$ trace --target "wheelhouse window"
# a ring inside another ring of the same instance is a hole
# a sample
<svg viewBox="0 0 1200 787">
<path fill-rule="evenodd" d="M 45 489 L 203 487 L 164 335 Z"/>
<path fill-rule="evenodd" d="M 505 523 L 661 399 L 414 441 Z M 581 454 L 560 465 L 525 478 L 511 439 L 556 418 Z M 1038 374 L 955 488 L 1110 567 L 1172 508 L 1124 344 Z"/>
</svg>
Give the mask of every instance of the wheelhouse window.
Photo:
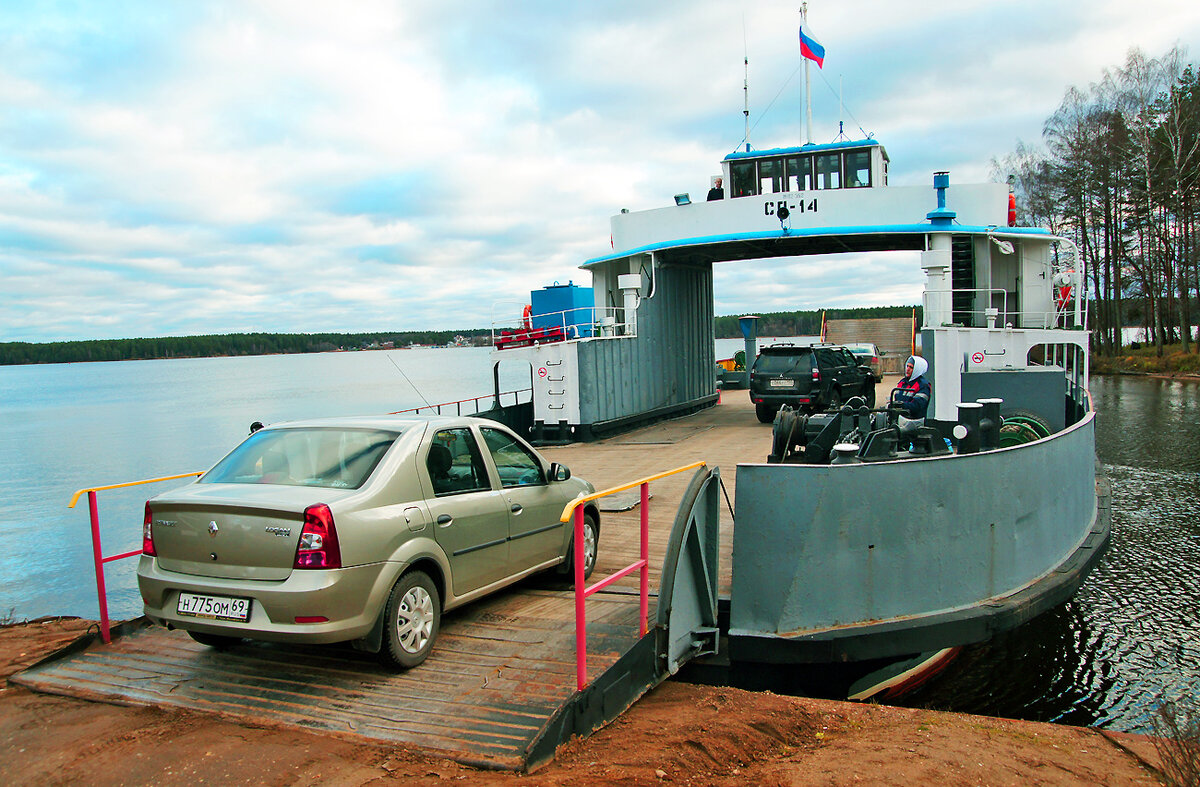
<svg viewBox="0 0 1200 787">
<path fill-rule="evenodd" d="M 758 161 L 758 176 L 760 187 L 760 194 L 784 192 L 784 176 L 783 159 L 777 158 L 763 159 Z"/>
<path fill-rule="evenodd" d="M 838 152 L 815 155 L 816 183 L 816 189 L 837 189 L 842 187 L 841 178 L 841 156 Z"/>
<path fill-rule="evenodd" d="M 812 189 L 812 156 L 791 156 L 784 159 L 784 164 L 786 176 L 786 191 L 803 191 Z"/>
<path fill-rule="evenodd" d="M 756 166 L 754 161 L 733 161 L 731 165 L 732 197 L 754 196 L 758 194 L 758 184 L 756 172 Z"/>
<path fill-rule="evenodd" d="M 368 429 L 308 428 L 259 430 L 253 434 L 200 479 L 199 483 L 227 483 L 268 484 L 333 488 L 358 488 L 366 481 L 384 454 L 398 436 L 399 432 Z"/>
<path fill-rule="evenodd" d="M 863 150 L 861 151 L 849 151 L 844 154 L 845 184 L 847 188 L 871 187 L 871 172 L 870 151 Z"/>
</svg>

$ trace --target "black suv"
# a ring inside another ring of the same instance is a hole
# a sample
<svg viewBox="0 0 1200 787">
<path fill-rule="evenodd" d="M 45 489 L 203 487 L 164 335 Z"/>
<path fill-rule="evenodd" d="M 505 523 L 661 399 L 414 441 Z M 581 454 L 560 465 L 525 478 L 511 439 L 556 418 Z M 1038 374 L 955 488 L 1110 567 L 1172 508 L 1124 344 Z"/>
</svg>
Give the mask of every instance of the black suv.
<svg viewBox="0 0 1200 787">
<path fill-rule="evenodd" d="M 828 344 L 805 346 L 783 343 L 762 348 L 750 372 L 750 397 L 756 406 L 756 414 L 761 423 L 771 423 L 782 404 L 810 412 L 836 408 L 852 396 L 862 396 L 872 408 L 875 401 L 875 378 L 870 368 L 860 364 L 854 355 L 843 346 Z"/>
</svg>

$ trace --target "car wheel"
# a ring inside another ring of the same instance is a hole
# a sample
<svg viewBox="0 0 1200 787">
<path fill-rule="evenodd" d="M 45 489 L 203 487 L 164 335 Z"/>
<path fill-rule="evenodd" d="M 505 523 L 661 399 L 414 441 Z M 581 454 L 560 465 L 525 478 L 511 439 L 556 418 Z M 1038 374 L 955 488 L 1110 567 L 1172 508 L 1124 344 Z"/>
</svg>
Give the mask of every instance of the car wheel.
<svg viewBox="0 0 1200 787">
<path fill-rule="evenodd" d="M 829 404 L 827 409 L 835 411 L 840 409 L 843 402 L 840 389 L 832 389 L 830 395 Z"/>
<path fill-rule="evenodd" d="M 440 623 L 440 597 L 436 586 L 430 577 L 422 571 L 410 571 L 399 579 L 393 589 L 385 607 L 384 642 L 380 652 L 386 663 L 396 668 L 407 669 L 417 666 L 425 660 L 431 650 L 437 635 Z"/>
<path fill-rule="evenodd" d="M 755 406 L 755 411 L 757 419 L 762 423 L 772 423 L 776 412 L 774 408 L 764 403 L 757 403 Z"/>
<path fill-rule="evenodd" d="M 584 517 L 584 579 L 589 578 L 594 568 L 598 551 L 598 526 L 593 515 L 587 512 Z M 562 573 L 568 581 L 574 578 L 574 546 L 573 537 L 568 546 L 566 559 L 562 565 Z M 571 527 L 573 533 L 573 523 Z"/>
<path fill-rule="evenodd" d="M 198 643 L 219 650 L 224 650 L 240 643 L 242 638 L 233 636 L 219 635 L 201 632 L 192 631 L 188 631 L 189 636 Z"/>
<path fill-rule="evenodd" d="M 872 380 L 869 378 L 864 387 L 864 397 L 868 408 L 874 408 L 876 401 L 876 393 L 875 386 Z"/>
</svg>

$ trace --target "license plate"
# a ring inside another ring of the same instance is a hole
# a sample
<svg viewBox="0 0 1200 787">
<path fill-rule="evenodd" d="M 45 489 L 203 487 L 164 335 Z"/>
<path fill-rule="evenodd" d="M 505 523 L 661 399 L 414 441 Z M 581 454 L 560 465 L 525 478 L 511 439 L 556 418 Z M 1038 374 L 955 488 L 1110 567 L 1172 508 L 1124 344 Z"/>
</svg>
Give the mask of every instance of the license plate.
<svg viewBox="0 0 1200 787">
<path fill-rule="evenodd" d="M 247 622 L 249 617 L 251 600 L 246 598 L 200 595 L 188 593 L 181 593 L 178 600 L 177 607 L 178 614 L 195 617 L 243 622 Z"/>
<path fill-rule="evenodd" d="M 769 381 L 769 386 L 773 388 L 789 388 L 794 387 L 794 381 L 786 379 L 774 379 Z"/>
</svg>

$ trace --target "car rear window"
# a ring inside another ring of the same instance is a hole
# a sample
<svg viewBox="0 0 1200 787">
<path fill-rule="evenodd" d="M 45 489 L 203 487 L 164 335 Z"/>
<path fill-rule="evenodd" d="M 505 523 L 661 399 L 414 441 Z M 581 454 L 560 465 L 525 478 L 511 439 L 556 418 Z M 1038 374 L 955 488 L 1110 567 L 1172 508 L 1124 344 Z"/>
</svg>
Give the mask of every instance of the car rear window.
<svg viewBox="0 0 1200 787">
<path fill-rule="evenodd" d="M 399 432 L 361 428 L 262 429 L 252 435 L 200 479 L 200 483 L 229 483 L 270 484 L 335 488 L 358 488 L 366 481 L 384 454 L 398 436 Z"/>
<path fill-rule="evenodd" d="M 808 352 L 799 352 L 797 353 L 764 353 L 760 355 L 755 364 L 754 371 L 765 374 L 807 373 L 811 371 L 811 364 L 812 354 Z"/>
</svg>

